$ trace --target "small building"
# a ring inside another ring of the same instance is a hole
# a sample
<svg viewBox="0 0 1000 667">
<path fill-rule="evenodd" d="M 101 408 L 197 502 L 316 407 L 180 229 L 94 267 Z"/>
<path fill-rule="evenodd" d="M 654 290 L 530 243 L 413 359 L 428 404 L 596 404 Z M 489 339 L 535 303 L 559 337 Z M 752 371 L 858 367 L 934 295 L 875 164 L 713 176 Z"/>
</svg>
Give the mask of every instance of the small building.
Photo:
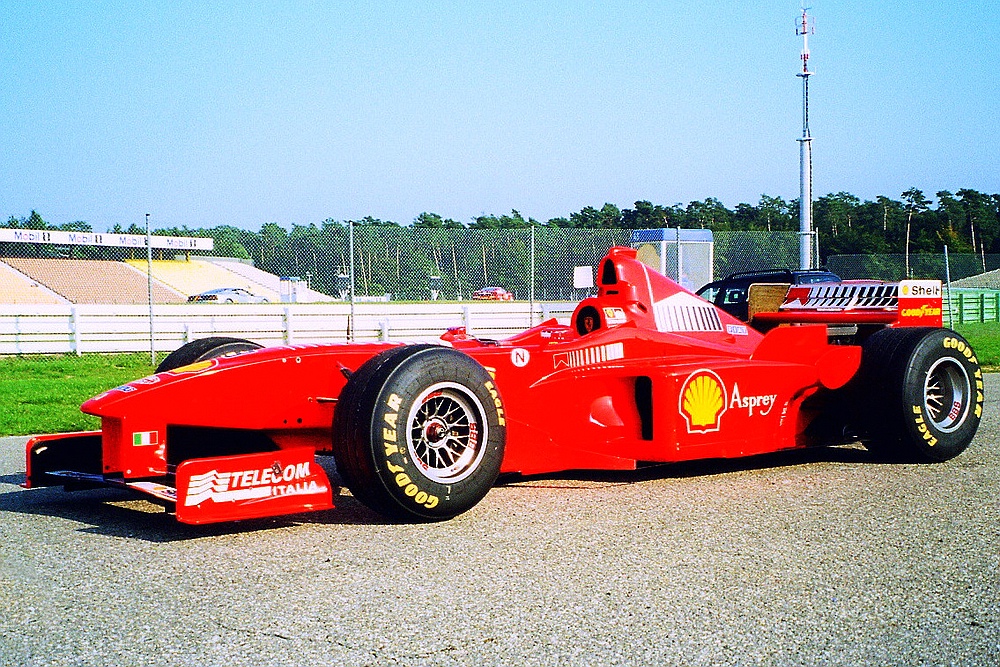
<svg viewBox="0 0 1000 667">
<path fill-rule="evenodd" d="M 714 240 L 712 231 L 707 229 L 658 228 L 654 229 L 633 230 L 630 245 L 638 250 L 638 259 L 652 268 L 676 281 L 684 287 L 693 291 L 713 280 L 714 252 Z"/>
</svg>

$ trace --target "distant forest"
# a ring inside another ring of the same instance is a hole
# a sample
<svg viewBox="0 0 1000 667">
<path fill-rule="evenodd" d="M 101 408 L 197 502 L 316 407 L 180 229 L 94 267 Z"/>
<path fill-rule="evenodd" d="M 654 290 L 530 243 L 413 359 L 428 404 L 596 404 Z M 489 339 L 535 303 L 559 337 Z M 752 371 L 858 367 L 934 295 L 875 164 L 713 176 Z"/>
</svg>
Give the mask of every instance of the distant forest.
<svg viewBox="0 0 1000 667">
<path fill-rule="evenodd" d="M 934 202 L 918 188 L 910 188 L 897 199 L 879 195 L 874 201 L 864 201 L 846 191 L 826 195 L 813 202 L 813 225 L 818 234 L 821 259 L 840 254 L 902 254 L 907 246 L 910 253 L 939 253 L 946 244 L 952 253 L 1000 253 L 1000 194 L 988 194 L 969 189 L 936 192 Z M 474 229 L 492 230 L 537 227 L 580 229 L 703 228 L 715 231 L 798 231 L 798 201 L 762 195 L 757 204 L 741 203 L 730 209 L 714 198 L 667 206 L 640 200 L 626 210 L 608 202 L 600 208 L 588 206 L 573 214 L 544 221 L 526 218 L 516 210 L 500 215 L 481 215 L 465 223 L 425 211 L 406 225 L 413 228 Z M 211 237 L 215 240 L 215 255 L 257 259 L 265 249 L 275 250 L 305 242 L 313 245 L 343 229 L 350 222 L 328 219 L 319 223 L 293 224 L 290 230 L 275 221 L 264 224 L 258 233 L 228 224 L 197 228 L 155 228 L 154 234 Z M 89 223 L 81 221 L 57 225 L 48 224 L 37 211 L 24 218 L 9 217 L 6 228 L 93 231 Z M 366 217 L 352 222 L 357 226 L 378 227 L 401 227 L 397 222 Z M 144 234 L 146 230 L 135 223 L 125 228 L 116 224 L 108 233 Z M 35 252 L 48 252 L 36 246 Z"/>
</svg>

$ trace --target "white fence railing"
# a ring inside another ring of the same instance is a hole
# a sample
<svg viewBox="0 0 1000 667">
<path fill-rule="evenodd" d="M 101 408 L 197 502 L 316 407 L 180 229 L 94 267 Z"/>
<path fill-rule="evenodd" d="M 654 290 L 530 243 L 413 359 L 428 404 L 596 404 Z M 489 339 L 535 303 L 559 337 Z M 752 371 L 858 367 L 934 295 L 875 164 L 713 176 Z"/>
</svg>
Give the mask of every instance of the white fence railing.
<svg viewBox="0 0 1000 667">
<path fill-rule="evenodd" d="M 235 304 L 231 305 L 154 305 L 154 344 L 156 352 L 169 352 L 188 341 L 209 336 L 231 336 L 250 339 L 265 345 L 304 343 L 340 342 L 347 341 L 351 315 L 350 304 Z M 140 352 L 151 350 L 149 311 L 146 306 L 80 305 L 40 306 L 0 305 L 0 355 L 28 354 Z M 489 338 L 507 337 L 553 316 L 567 323 L 575 303 L 535 303 L 533 313 L 527 303 L 476 303 L 472 304 L 426 303 L 392 305 L 382 304 L 354 304 L 354 341 L 389 340 L 419 341 L 436 339 L 450 327 L 465 326 L 470 333 Z"/>
</svg>

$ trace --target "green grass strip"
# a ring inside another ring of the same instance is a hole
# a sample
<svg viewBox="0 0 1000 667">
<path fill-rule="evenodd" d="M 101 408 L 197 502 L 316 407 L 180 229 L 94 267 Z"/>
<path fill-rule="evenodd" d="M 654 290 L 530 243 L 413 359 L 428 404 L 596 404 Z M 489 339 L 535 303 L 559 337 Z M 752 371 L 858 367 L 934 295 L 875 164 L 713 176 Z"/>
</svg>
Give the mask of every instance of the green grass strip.
<svg viewBox="0 0 1000 667">
<path fill-rule="evenodd" d="M 968 323 L 955 326 L 955 330 L 969 341 L 976 353 L 981 365 L 986 370 L 994 372 L 1000 370 L 1000 324 L 992 323 Z"/>
<path fill-rule="evenodd" d="M 108 389 L 153 373 L 148 353 L 104 355 L 32 355 L 0 357 L 0 436 L 99 429 L 99 419 L 79 411 L 82 402 Z"/>
</svg>

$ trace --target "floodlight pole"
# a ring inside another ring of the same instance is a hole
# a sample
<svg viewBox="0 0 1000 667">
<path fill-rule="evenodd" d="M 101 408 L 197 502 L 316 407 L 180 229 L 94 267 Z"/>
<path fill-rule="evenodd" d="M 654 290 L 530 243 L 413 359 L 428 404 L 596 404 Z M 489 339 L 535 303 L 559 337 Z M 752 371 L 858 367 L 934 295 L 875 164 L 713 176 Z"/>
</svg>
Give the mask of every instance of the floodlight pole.
<svg viewBox="0 0 1000 667">
<path fill-rule="evenodd" d="M 533 327 L 534 323 L 535 291 L 535 228 L 533 224 L 530 227 L 530 248 L 529 291 L 529 325 Z"/>
<path fill-rule="evenodd" d="M 354 224 L 353 220 L 348 220 L 349 234 L 349 253 L 350 259 L 349 263 L 350 283 L 350 289 L 349 293 L 350 299 L 350 314 L 348 328 L 348 341 L 352 343 L 354 339 L 355 309 L 355 271 L 354 248 Z"/>
<path fill-rule="evenodd" d="M 802 71 L 797 74 L 803 81 L 803 126 L 802 137 L 798 140 L 800 144 L 800 197 L 799 201 L 800 215 L 800 269 L 813 269 L 812 246 L 812 239 L 814 232 L 812 228 L 812 176 L 811 137 L 809 127 L 808 104 L 808 82 L 812 73 L 808 69 L 809 52 L 808 43 L 808 35 L 815 31 L 814 24 L 804 7 L 800 22 L 795 32 L 803 38 L 803 46 L 801 54 Z"/>
<path fill-rule="evenodd" d="M 151 269 L 152 257 L 150 221 L 150 213 L 145 213 L 146 237 L 147 259 L 147 290 L 149 314 L 150 338 L 150 357 L 152 366 L 156 367 L 155 337 L 155 333 L 153 311 L 153 300 L 152 277 Z"/>
</svg>

